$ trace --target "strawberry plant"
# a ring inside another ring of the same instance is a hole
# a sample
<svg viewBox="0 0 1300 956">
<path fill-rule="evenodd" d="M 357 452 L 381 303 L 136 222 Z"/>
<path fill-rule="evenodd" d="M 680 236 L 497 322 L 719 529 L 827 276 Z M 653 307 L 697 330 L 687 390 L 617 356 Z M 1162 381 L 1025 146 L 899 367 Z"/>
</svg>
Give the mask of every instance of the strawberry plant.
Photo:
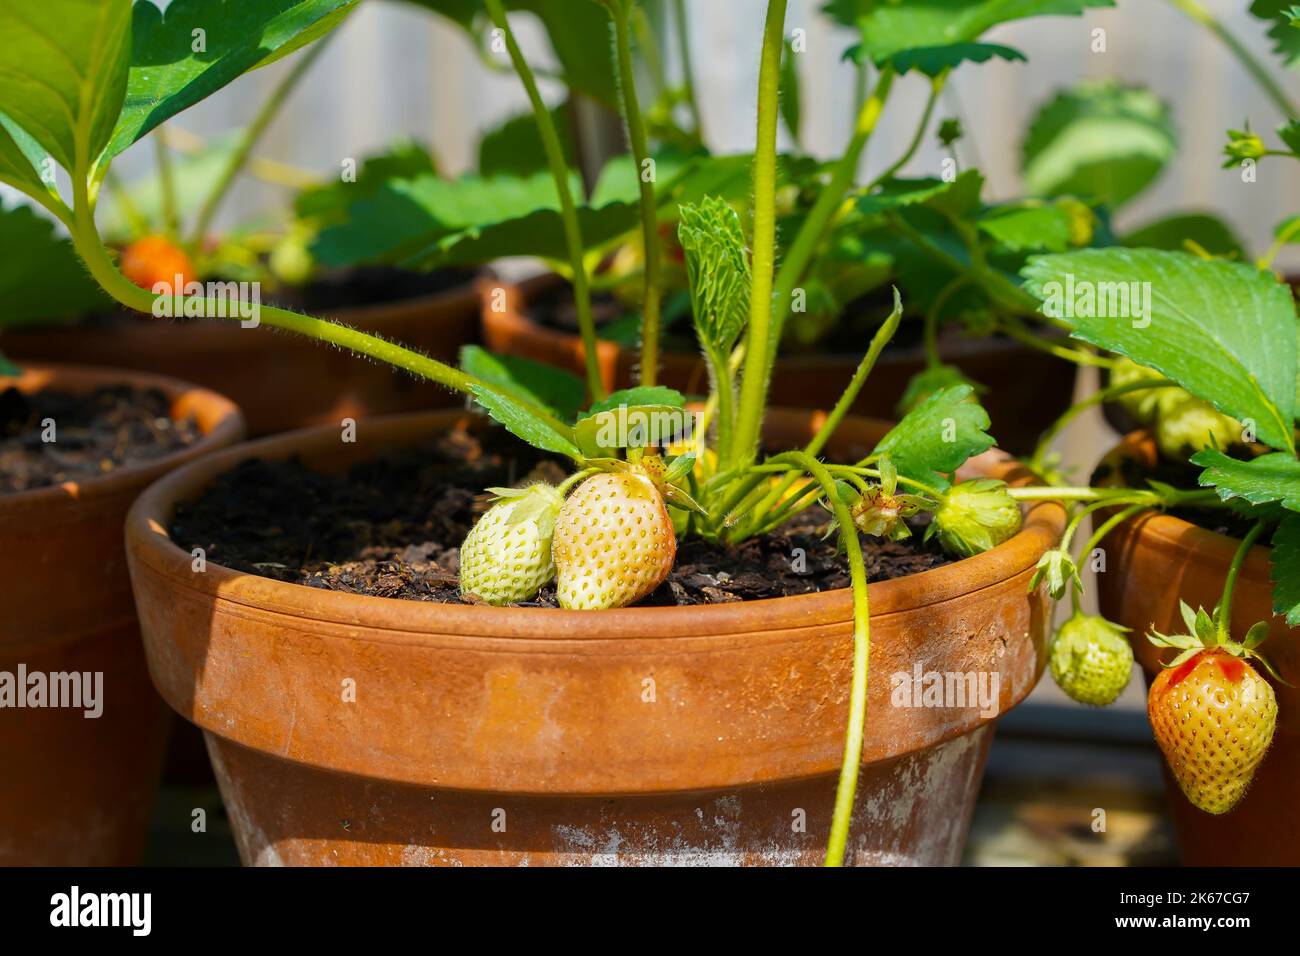
<svg viewBox="0 0 1300 956">
<path fill-rule="evenodd" d="M 818 505 L 830 512 L 847 560 L 854 598 L 853 674 L 843 762 L 826 860 L 839 865 L 844 855 L 861 756 L 870 642 L 870 611 L 860 532 L 895 538 L 908 535 L 907 515 L 930 513 L 929 533 L 958 558 L 993 548 L 1020 530 L 1022 501 L 1039 500 L 1055 490 L 1013 488 L 994 480 L 957 481 L 956 470 L 993 445 L 986 415 L 966 383 L 932 389 L 864 458 L 828 464 L 820 457 L 901 321 L 902 303 L 897 291 L 848 388 L 806 446 L 765 453 L 762 432 L 774 356 L 799 278 L 842 201 L 893 74 L 917 63 L 940 70 L 998 53 L 974 41 L 987 19 L 973 13 L 965 40 L 918 50 L 883 48 L 875 53 L 889 58 L 852 143 L 784 258 L 777 264 L 778 188 L 784 175 L 777 149 L 786 2 L 770 0 L 764 22 L 755 151 L 737 165 L 649 157 L 646 124 L 633 80 L 629 37 L 640 11 L 634 0 L 606 0 L 619 83 L 618 106 L 628 128 L 633 154 L 611 172 L 610 201 L 580 204 L 556 125 L 516 40 L 502 0 L 482 4 L 529 96 L 547 167 L 502 204 L 501 183 L 412 180 L 405 186 L 386 182 L 364 208 L 394 247 L 411 259 L 438 263 L 529 251 L 568 259 L 586 335 L 591 333 L 586 284 L 593 245 L 640 225 L 647 247 L 658 239 L 658 204 L 675 203 L 696 333 L 713 375 L 697 420 L 680 393 L 653 384 L 652 362 L 640 387 L 606 397 L 594 376 L 584 384 L 551 370 L 469 349 L 458 369 L 352 329 L 276 307 L 262 307 L 261 323 L 351 350 L 465 393 L 520 440 L 572 462 L 572 476 L 559 486 L 495 491 L 501 500 L 479 522 L 464 545 L 463 589 L 498 605 L 522 599 L 554 573 L 563 605 L 584 610 L 625 606 L 652 591 L 671 569 L 679 535 L 734 546 Z M 134 282 L 100 237 L 95 208 L 115 155 L 170 117 L 249 70 L 322 37 L 355 6 L 348 0 L 253 0 L 241 5 L 240 30 L 210 36 L 207 57 L 181 56 L 157 68 L 158 52 L 189 40 L 190 20 L 168 15 L 142 29 L 129 0 L 17 0 L 0 11 L 0 179 L 26 192 L 69 230 L 72 245 L 102 289 L 127 308 L 150 312 L 155 295 Z M 949 183 L 897 186 L 863 198 L 891 209 L 924 202 L 970 204 L 972 177 Z M 750 167 L 751 225 L 707 185 Z M 36 172 L 47 157 L 65 169 L 73 187 L 66 198 Z M 27 42 L 33 23 L 57 20 L 53 46 Z M 644 310 L 642 341 L 654 342 L 656 320 L 652 304 Z M 654 423 L 667 421 L 675 440 L 664 445 L 654 437 Z M 658 292 L 656 271 L 647 257 L 646 302 Z M 198 296 L 195 308 L 220 317 L 219 304 Z"/>
<path fill-rule="evenodd" d="M 1080 502 L 1060 549 L 1045 555 L 1037 576 L 1057 599 L 1070 590 L 1077 612 L 1053 640 L 1052 671 L 1057 681 L 1073 698 L 1089 704 L 1106 704 L 1122 691 L 1132 658 L 1116 625 L 1078 611 L 1081 585 L 1070 544 L 1086 517 L 1099 522 L 1081 552 L 1086 555 L 1123 523 L 1149 509 L 1194 509 L 1193 514 L 1221 513 L 1226 523 L 1244 529 L 1212 612 L 1182 604 L 1184 633 L 1146 635 L 1155 646 L 1180 652 L 1150 686 L 1148 709 L 1155 736 L 1181 789 L 1192 804 L 1211 814 L 1225 814 L 1239 804 L 1274 735 L 1278 706 L 1274 690 L 1256 668 L 1281 681 L 1260 648 L 1271 622 L 1257 621 L 1242 634 L 1232 633 L 1232 603 L 1245 558 L 1256 542 L 1271 541 L 1273 612 L 1293 627 L 1300 625 L 1300 591 L 1295 584 L 1300 563 L 1300 486 L 1296 418 L 1300 394 L 1299 329 L 1293 290 L 1272 271 L 1273 261 L 1293 232 L 1289 218 L 1277 227 L 1274 245 L 1252 263 L 1238 262 L 1243 250 L 1202 243 L 1186 229 L 1178 243 L 1156 241 L 1169 233 L 1164 227 L 1133 238 L 1131 249 L 1090 250 L 1032 257 L 1022 271 L 1026 289 L 1040 301 L 1044 313 L 1066 320 L 1074 338 L 1108 355 L 1109 384 L 1050 429 L 1029 465 L 1065 499 Z M 1087 407 L 1110 401 L 1119 402 L 1136 422 L 1151 429 L 1163 462 L 1158 474 L 1114 476 L 1102 489 L 1066 489 L 1046 450 L 1054 434 Z M 1278 130 L 1279 146 L 1271 147 L 1247 128 L 1228 133 L 1225 167 L 1251 169 L 1267 157 L 1300 158 L 1294 106 L 1259 63 L 1195 0 L 1173 2 L 1224 40 L 1289 120 Z M 1283 4 L 1255 3 L 1251 12 L 1271 21 L 1279 55 L 1290 61 L 1300 34 Z M 1145 477 L 1144 486 L 1125 487 L 1122 482 Z"/>
</svg>

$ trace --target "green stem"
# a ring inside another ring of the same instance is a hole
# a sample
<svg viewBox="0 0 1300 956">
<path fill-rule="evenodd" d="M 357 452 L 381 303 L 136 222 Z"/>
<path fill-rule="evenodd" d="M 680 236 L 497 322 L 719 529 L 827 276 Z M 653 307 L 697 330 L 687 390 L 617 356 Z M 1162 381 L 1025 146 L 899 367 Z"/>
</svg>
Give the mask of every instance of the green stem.
<svg viewBox="0 0 1300 956">
<path fill-rule="evenodd" d="M 784 460 L 806 470 L 820 485 L 835 515 L 849 564 L 854 614 L 854 642 L 852 680 L 844 748 L 825 860 L 826 866 L 842 866 L 844 858 L 854 805 L 863 746 L 869 672 L 870 622 L 867 579 L 860 541 L 849 510 L 836 493 L 834 481 L 824 465 L 812 456 L 802 452 L 792 452 L 779 456 L 774 461 Z"/>
<path fill-rule="evenodd" d="M 253 150 L 300 80 L 324 51 L 335 33 L 331 32 L 310 46 L 301 56 L 264 102 L 252 122 L 244 132 L 237 147 L 225 164 L 218 178 L 197 214 L 188 244 L 192 248 L 198 249 L 209 229 L 219 207 L 237 177 L 248 161 Z"/>
<path fill-rule="evenodd" d="M 747 359 L 743 370 L 733 447 L 733 460 L 729 465 L 751 463 L 757 455 L 766 403 L 767 361 L 772 333 L 773 292 L 776 251 L 777 134 L 778 130 L 780 69 L 784 46 L 784 22 L 788 0 L 769 0 L 767 10 L 759 74 L 757 131 L 753 172 L 754 210 L 750 315 L 745 341 Z"/>
<path fill-rule="evenodd" d="M 1005 334 L 1026 346 L 1078 365 L 1109 369 L 1114 367 L 1115 362 L 1097 355 L 1084 349 L 1074 349 L 1041 338 L 1033 334 L 1018 321 L 1014 318 L 999 323 L 999 329 Z"/>
<path fill-rule="evenodd" d="M 938 99 L 943 89 L 950 71 L 946 68 L 931 80 L 931 91 L 912 139 L 903 155 L 878 176 L 866 187 L 867 191 L 891 178 L 911 160 L 919 148 L 930 122 Z"/>
<path fill-rule="evenodd" d="M 819 454 L 833 435 L 856 400 L 883 350 L 896 333 L 902 317 L 902 304 L 898 292 L 894 289 L 894 310 L 877 331 L 867 352 L 856 369 L 853 377 L 830 413 L 803 450 L 806 455 L 815 456 Z M 743 529 L 728 537 L 734 542 L 752 536 L 753 528 L 763 523 L 769 511 L 776 507 L 797 478 L 793 473 L 775 487 L 751 509 L 747 509 L 748 520 Z"/>
<path fill-rule="evenodd" d="M 692 118 L 697 138 L 703 142 L 704 132 L 701 113 L 696 94 L 691 48 L 689 37 L 689 22 L 686 11 L 685 0 L 675 0 L 674 21 L 678 48 L 683 74 L 683 87 L 687 106 Z"/>
<path fill-rule="evenodd" d="M 471 396 L 476 388 L 485 389 L 524 406 L 560 434 L 573 440 L 573 429 L 546 410 L 522 400 L 516 395 L 502 392 L 489 383 L 402 346 L 346 326 L 264 304 L 259 311 L 259 324 L 278 328 L 342 348 L 405 370 L 417 376 Z M 127 308 L 150 315 L 158 296 L 133 284 L 120 273 L 104 248 L 95 227 L 93 207 L 89 203 L 85 185 L 74 183 L 76 217 L 72 237 L 77 251 L 93 277 L 110 296 Z M 241 319 L 239 315 L 229 315 L 227 302 L 202 298 L 203 314 Z"/>
<path fill-rule="evenodd" d="M 121 211 L 133 236 L 140 237 L 147 235 L 150 230 L 150 225 L 130 196 L 127 188 L 111 169 L 105 170 L 104 183 L 108 188 L 115 204 Z"/>
<path fill-rule="evenodd" d="M 1042 435 L 1029 464 L 1030 469 L 1041 476 L 1043 465 L 1052 443 L 1060 433 L 1084 411 L 1110 400 L 1132 392 L 1158 388 L 1178 387 L 1176 383 L 1165 379 L 1132 382 L 1099 390 L 1080 402 L 1072 406 L 1055 421 Z"/>
<path fill-rule="evenodd" d="M 578 322 L 584 349 L 584 358 L 588 389 L 594 401 L 604 400 L 606 393 L 600 373 L 588 274 L 584 258 L 584 243 L 563 150 L 553 119 L 538 89 L 534 73 L 525 59 L 507 19 L 501 0 L 484 0 L 494 25 L 502 31 L 512 63 L 528 95 L 558 195 L 571 268 Z"/>
<path fill-rule="evenodd" d="M 734 387 L 727 356 L 708 346 L 704 351 L 708 364 L 711 381 L 710 398 L 716 398 L 717 420 L 717 453 L 721 461 L 731 460 L 734 423 Z"/>
<path fill-rule="evenodd" d="M 881 71 L 876 87 L 859 112 L 854 133 L 843 155 L 836 163 L 829 182 L 821 191 L 786 253 L 776 280 L 776 317 L 769 353 L 748 353 L 752 355 L 767 355 L 765 374 L 769 377 L 784 324 L 790 313 L 794 290 L 802 280 L 811 261 L 844 197 L 852 186 L 866 146 L 879 121 L 893 84 L 894 70 L 888 66 Z"/>
<path fill-rule="evenodd" d="M 1268 526 L 1267 521 L 1258 521 L 1245 536 L 1240 543 L 1229 568 L 1219 606 L 1217 625 L 1217 631 L 1220 644 L 1226 643 L 1230 638 L 1231 611 L 1238 577 L 1245 560 L 1254 544 Z"/>
<path fill-rule="evenodd" d="M 1150 503 L 1134 503 L 1112 516 L 1094 531 L 1085 544 L 1080 553 L 1081 561 L 1096 548 L 1114 528 L 1141 512 L 1151 509 Z M 1110 507 L 1109 503 L 1099 507 Z"/>
<path fill-rule="evenodd" d="M 158 168 L 161 198 L 162 216 L 162 228 L 168 238 L 175 239 L 178 234 L 178 207 L 173 167 L 169 151 L 159 130 L 154 137 L 155 155 Z"/>
<path fill-rule="evenodd" d="M 1270 269 L 1273 262 L 1284 246 L 1294 238 L 1300 231 L 1300 219 L 1296 219 L 1281 229 L 1265 254 L 1257 262 L 1257 268 L 1262 271 Z"/>
<path fill-rule="evenodd" d="M 647 135 L 636 89 L 630 35 L 630 20 L 637 7 L 635 0 L 612 0 L 609 9 L 614 25 L 615 41 L 620 77 L 621 101 L 639 181 L 639 200 L 644 250 L 643 318 L 641 328 L 640 385 L 652 386 L 656 383 L 659 358 L 659 335 L 660 331 L 662 252 L 658 234 L 657 208 L 653 178 L 647 178 L 650 160 Z"/>
<path fill-rule="evenodd" d="M 1198 0 L 1170 0 L 1190 18 L 1204 27 L 1221 41 L 1256 81 L 1260 87 L 1284 115 L 1291 119 L 1297 118 L 1298 114 L 1295 106 L 1264 65 Z"/>
</svg>

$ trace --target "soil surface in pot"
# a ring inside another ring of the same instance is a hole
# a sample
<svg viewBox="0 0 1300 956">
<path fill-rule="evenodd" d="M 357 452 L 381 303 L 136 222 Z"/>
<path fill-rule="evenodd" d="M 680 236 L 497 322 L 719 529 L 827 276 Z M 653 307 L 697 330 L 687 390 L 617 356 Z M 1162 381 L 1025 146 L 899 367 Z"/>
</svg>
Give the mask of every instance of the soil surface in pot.
<svg viewBox="0 0 1300 956">
<path fill-rule="evenodd" d="M 193 420 L 174 421 L 170 414 L 171 401 L 159 389 L 139 389 L 128 386 L 108 386 L 77 394 L 52 389 L 28 395 L 11 386 L 0 393 L 0 494 L 21 492 L 107 474 L 123 467 L 144 463 L 167 455 L 197 441 L 201 435 Z M 53 420 L 54 441 L 46 441 L 46 420 Z"/>
<path fill-rule="evenodd" d="M 489 502 L 483 489 L 532 479 L 561 480 L 564 473 L 556 461 L 533 457 L 508 435 L 494 430 L 481 437 L 455 431 L 415 448 L 392 453 L 355 466 L 346 474 L 321 474 L 294 460 L 275 462 L 253 459 L 215 481 L 198 501 L 178 505 L 170 530 L 172 540 L 185 550 L 203 547 L 209 559 L 234 570 L 313 587 L 382 597 L 461 604 L 457 579 L 460 543 Z M 730 550 L 692 539 L 682 542 L 671 578 L 641 604 L 653 606 L 694 605 L 771 598 L 849 587 L 847 563 L 831 539 L 824 541 L 827 513 L 815 507 L 776 532 Z M 870 580 L 897 578 L 950 563 L 937 544 L 924 544 L 920 535 L 898 543 L 862 538 Z M 556 607 L 554 587 L 547 587 L 529 607 Z M 799 547 L 807 557 L 796 572 L 792 558 Z"/>
<path fill-rule="evenodd" d="M 1104 461 L 1095 470 L 1092 480 L 1093 484 L 1119 483 L 1132 488 L 1146 488 L 1149 480 L 1165 483 L 1181 489 L 1196 489 L 1202 469 L 1184 462 L 1170 462 L 1162 458 L 1154 468 L 1132 459 L 1126 459 L 1120 463 L 1117 474 L 1113 463 Z M 1255 521 L 1231 509 L 1186 507 L 1169 510 L 1170 514 L 1206 530 L 1240 540 L 1248 533 Z M 1270 545 L 1271 533 L 1266 533 L 1259 544 Z"/>
</svg>

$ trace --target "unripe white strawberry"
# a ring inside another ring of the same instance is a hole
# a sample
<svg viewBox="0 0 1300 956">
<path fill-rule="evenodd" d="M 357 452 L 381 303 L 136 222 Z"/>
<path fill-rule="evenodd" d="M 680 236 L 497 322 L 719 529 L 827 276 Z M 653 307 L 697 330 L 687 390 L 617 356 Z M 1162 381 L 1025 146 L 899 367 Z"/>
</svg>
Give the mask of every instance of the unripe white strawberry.
<svg viewBox="0 0 1300 956">
<path fill-rule="evenodd" d="M 588 610 L 623 607 L 637 602 L 655 590 L 670 574 L 676 554 L 676 539 L 662 491 L 645 470 L 634 467 L 625 471 L 598 474 L 584 481 L 565 502 L 557 521 L 553 549 L 557 573 L 557 597 L 562 608 Z"/>
<path fill-rule="evenodd" d="M 460 587 L 462 596 L 474 595 L 490 605 L 503 606 L 531 599 L 555 574 L 552 546 L 555 525 L 564 501 L 559 491 L 549 484 L 539 483 L 523 489 L 489 489 L 501 499 L 478 520 L 463 543 L 460 553 Z"/>
</svg>

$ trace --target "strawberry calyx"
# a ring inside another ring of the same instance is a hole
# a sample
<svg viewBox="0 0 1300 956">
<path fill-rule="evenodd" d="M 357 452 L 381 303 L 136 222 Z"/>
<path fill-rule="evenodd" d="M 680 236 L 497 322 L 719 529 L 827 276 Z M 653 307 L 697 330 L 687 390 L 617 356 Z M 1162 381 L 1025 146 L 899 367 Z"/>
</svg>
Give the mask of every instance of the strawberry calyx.
<svg viewBox="0 0 1300 956">
<path fill-rule="evenodd" d="M 1212 615 L 1202 607 L 1194 611 L 1187 603 L 1180 601 L 1180 610 L 1187 629 L 1186 633 L 1166 635 L 1153 630 L 1146 637 L 1154 646 L 1178 649 L 1180 653 L 1164 667 L 1176 671 L 1171 675 L 1170 684 L 1174 685 L 1185 679 L 1206 656 L 1211 656 L 1219 666 L 1224 678 L 1233 683 L 1238 683 L 1245 675 L 1245 662 L 1256 661 L 1276 680 L 1285 684 L 1270 661 L 1257 649 L 1270 635 L 1269 623 L 1262 621 L 1251 626 L 1243 640 L 1237 641 L 1222 636 L 1225 632 L 1217 623 L 1221 608 L 1216 607 Z"/>
<path fill-rule="evenodd" d="M 634 461 L 611 458 L 588 459 L 585 464 L 596 471 L 634 474 L 649 482 L 661 496 L 666 504 L 707 517 L 709 512 L 678 484 L 693 471 L 696 459 L 694 454 L 677 455 L 671 462 L 666 462 L 661 455 L 644 453 L 636 455 Z"/>
</svg>

